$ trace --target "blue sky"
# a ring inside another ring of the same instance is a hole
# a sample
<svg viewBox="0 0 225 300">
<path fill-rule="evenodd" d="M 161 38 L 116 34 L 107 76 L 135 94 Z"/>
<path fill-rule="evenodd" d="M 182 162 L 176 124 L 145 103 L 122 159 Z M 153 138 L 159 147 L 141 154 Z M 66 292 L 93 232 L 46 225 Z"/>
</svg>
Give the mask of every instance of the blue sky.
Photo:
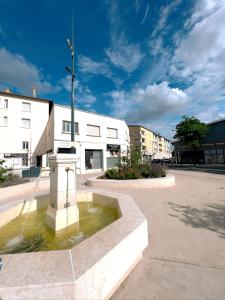
<svg viewBox="0 0 225 300">
<path fill-rule="evenodd" d="M 183 114 L 196 116 L 205 122 L 225 117 L 225 0 L 219 0 L 111 0 L 91 0 L 59 1 L 41 0 L 37 1 L 19 0 L 0 0 L 0 90 L 8 86 L 15 92 L 31 96 L 32 86 L 36 86 L 40 97 L 50 98 L 58 103 L 69 104 L 70 79 L 65 70 L 65 66 L 71 63 L 70 51 L 67 47 L 66 39 L 71 36 L 71 17 L 73 11 L 74 17 L 76 62 L 76 107 L 122 118 L 130 124 L 142 124 L 168 137 L 172 137 L 175 126 Z"/>
</svg>

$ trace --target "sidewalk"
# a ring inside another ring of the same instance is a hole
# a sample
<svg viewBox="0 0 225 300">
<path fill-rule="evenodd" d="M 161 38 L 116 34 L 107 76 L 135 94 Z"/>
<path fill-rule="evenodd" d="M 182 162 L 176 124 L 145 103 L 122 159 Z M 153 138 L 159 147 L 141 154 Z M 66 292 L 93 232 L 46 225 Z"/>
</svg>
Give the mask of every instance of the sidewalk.
<svg viewBox="0 0 225 300">
<path fill-rule="evenodd" d="M 176 186 L 168 189 L 146 191 L 134 190 L 118 190 L 118 192 L 129 193 L 134 199 L 148 219 L 150 244 L 144 254 L 143 259 L 110 299 L 115 300 L 172 300 L 177 299 L 194 300 L 198 299 L 224 300 L 225 292 L 225 181 L 225 175 L 210 174 L 186 171 L 169 171 L 176 175 Z"/>
</svg>

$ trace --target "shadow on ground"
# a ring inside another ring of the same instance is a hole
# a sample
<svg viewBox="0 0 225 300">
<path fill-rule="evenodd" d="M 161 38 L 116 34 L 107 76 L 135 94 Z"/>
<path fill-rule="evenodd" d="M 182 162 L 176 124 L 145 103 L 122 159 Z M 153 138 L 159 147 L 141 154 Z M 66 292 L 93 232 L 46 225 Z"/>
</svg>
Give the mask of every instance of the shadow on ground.
<svg viewBox="0 0 225 300">
<path fill-rule="evenodd" d="M 219 237 L 225 239 L 225 205 L 217 204 L 209 204 L 204 207 L 200 209 L 190 206 L 182 205 L 171 202 L 168 202 L 170 208 L 177 214 L 170 214 L 171 217 L 176 217 L 185 224 L 191 226 L 195 228 L 203 228 L 207 230 L 213 231 L 217 233 Z"/>
<path fill-rule="evenodd" d="M 187 171 L 196 172 L 207 173 L 212 174 L 225 175 L 225 168 L 223 167 L 214 168 L 212 167 L 202 167 L 182 166 L 177 167 L 175 166 L 169 166 L 168 169 L 175 170 Z"/>
</svg>

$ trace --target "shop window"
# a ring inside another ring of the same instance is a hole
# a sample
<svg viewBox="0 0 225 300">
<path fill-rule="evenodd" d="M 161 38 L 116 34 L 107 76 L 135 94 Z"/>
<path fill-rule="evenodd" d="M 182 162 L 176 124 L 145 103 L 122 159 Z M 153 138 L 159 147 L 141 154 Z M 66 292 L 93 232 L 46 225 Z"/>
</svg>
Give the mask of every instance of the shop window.
<svg viewBox="0 0 225 300">
<path fill-rule="evenodd" d="M 23 157 L 22 160 L 22 165 L 24 166 L 28 166 L 28 158 L 27 157 Z"/>
<path fill-rule="evenodd" d="M 90 136 L 100 137 L 100 126 L 92 125 L 88 124 L 87 127 L 87 135 Z"/>
<path fill-rule="evenodd" d="M 85 168 L 88 169 L 102 169 L 102 150 L 85 150 Z"/>
</svg>

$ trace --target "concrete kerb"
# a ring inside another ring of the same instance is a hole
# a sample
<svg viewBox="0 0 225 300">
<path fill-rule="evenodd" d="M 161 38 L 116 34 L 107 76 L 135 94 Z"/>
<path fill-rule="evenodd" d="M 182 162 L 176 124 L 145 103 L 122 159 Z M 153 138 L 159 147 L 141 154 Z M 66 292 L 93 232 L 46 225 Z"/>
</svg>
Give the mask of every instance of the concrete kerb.
<svg viewBox="0 0 225 300">
<path fill-rule="evenodd" d="M 97 177 L 93 177 L 87 178 L 87 185 L 91 187 L 108 187 L 129 188 L 151 188 L 149 189 L 158 188 L 162 188 L 171 187 L 175 185 L 175 176 L 171 174 L 169 174 L 165 177 L 158 178 L 140 179 L 122 180 L 102 179 L 98 179 Z"/>
<path fill-rule="evenodd" d="M 104 228 L 78 245 L 69 250 L 14 254 L 10 255 L 2 255 L 3 263 L 3 267 L 0 273 L 0 298 L 7 299 L 39 299 L 41 294 L 46 299 L 62 299 L 62 294 L 65 293 L 64 299 L 107 299 L 125 278 L 136 264 L 142 256 L 142 252 L 148 246 L 148 232 L 146 219 L 130 196 L 97 190 L 91 189 L 87 191 L 81 191 L 81 201 L 90 201 L 103 202 L 104 198 L 112 205 L 116 205 L 119 209 L 121 217 L 110 225 Z M 14 204 L 18 205 L 18 201 Z"/>
</svg>

